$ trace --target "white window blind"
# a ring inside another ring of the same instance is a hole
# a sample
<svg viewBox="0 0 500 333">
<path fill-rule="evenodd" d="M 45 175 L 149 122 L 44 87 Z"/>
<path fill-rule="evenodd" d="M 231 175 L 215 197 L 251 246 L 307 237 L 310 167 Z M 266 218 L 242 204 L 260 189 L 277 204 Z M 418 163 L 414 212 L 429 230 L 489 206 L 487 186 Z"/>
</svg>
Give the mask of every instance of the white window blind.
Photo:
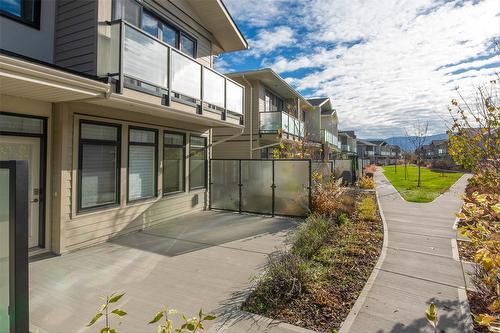
<svg viewBox="0 0 500 333">
<path fill-rule="evenodd" d="M 90 123 L 81 123 L 80 144 L 80 209 L 84 209 L 118 203 L 119 165 L 119 127 L 111 125 L 106 125 Z"/>
<path fill-rule="evenodd" d="M 156 132 L 151 130 L 135 129 L 129 129 L 129 149 L 128 182 L 128 200 L 131 201 L 154 197 L 156 194 L 156 157 L 157 147 Z"/>
</svg>

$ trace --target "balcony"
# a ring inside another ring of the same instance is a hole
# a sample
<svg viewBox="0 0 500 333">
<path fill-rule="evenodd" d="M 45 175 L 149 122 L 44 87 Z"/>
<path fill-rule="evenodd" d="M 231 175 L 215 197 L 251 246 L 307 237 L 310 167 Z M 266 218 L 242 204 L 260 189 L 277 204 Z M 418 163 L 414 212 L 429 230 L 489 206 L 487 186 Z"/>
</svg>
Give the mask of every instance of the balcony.
<svg viewBox="0 0 500 333">
<path fill-rule="evenodd" d="M 350 146 L 346 144 L 342 144 L 341 147 L 342 151 L 347 152 L 351 152 L 351 148 Z"/>
<path fill-rule="evenodd" d="M 265 111 L 259 113 L 260 119 L 260 128 L 259 126 L 260 133 L 278 133 L 278 130 L 282 130 L 284 134 L 287 134 L 295 137 L 302 138 L 304 137 L 304 123 L 293 116 L 283 111 Z"/>
<path fill-rule="evenodd" d="M 150 94 L 162 97 L 162 104 L 170 106 L 171 101 L 182 103 L 195 107 L 198 114 L 202 114 L 206 111 L 214 114 L 222 120 L 233 119 L 243 125 L 244 101 L 244 88 L 236 82 L 212 69 L 203 65 L 196 60 L 132 25 L 122 20 L 118 20 L 99 26 L 98 43 L 98 75 L 102 77 L 109 77 L 114 81 L 117 93 L 122 93 L 124 87 L 141 91 Z"/>
<path fill-rule="evenodd" d="M 321 141 L 324 142 L 328 143 L 336 147 L 338 146 L 338 138 L 331 132 L 327 130 L 322 129 L 321 132 Z"/>
</svg>

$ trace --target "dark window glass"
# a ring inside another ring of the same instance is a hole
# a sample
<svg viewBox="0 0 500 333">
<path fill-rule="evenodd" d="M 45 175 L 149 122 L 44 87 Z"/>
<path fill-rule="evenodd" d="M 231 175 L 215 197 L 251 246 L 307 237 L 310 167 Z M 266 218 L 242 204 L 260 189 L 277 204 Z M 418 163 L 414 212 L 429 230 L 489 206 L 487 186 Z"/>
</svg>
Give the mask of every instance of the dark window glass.
<svg viewBox="0 0 500 333">
<path fill-rule="evenodd" d="M 166 194 L 180 192 L 184 192 L 185 156 L 185 138 L 184 134 L 165 132 L 164 137 L 163 164 L 163 193 Z"/>
<path fill-rule="evenodd" d="M 40 17 L 40 0 L 0 0 L 0 13 L 8 17 L 13 18 L 27 24 L 38 26 Z"/>
<path fill-rule="evenodd" d="M 156 172 L 157 156 L 157 133 L 153 130 L 130 128 L 129 133 L 128 184 L 128 201 L 150 198 L 156 196 L 156 180 L 157 176 Z"/>
<path fill-rule="evenodd" d="M 80 129 L 80 177 L 79 200 L 79 209 L 85 209 L 119 203 L 119 170 L 120 128 L 117 126 L 82 122 Z"/>
<path fill-rule="evenodd" d="M 162 40 L 173 47 L 177 48 L 177 39 L 178 34 L 177 30 L 166 24 L 164 24 L 162 28 Z"/>
<path fill-rule="evenodd" d="M 153 16 L 145 12 L 143 13 L 142 22 L 142 29 L 146 32 L 150 34 L 155 37 L 158 37 L 158 30 L 159 24 L 157 19 Z"/>
<path fill-rule="evenodd" d="M 190 139 L 190 163 L 189 167 L 190 175 L 189 173 L 190 181 L 190 189 L 202 188 L 206 187 L 206 170 L 207 144 L 207 139 L 203 137 L 191 136 Z"/>
<path fill-rule="evenodd" d="M 195 41 L 192 39 L 188 37 L 183 34 L 181 34 L 180 41 L 180 50 L 185 53 L 189 55 L 194 58 L 195 56 Z"/>
</svg>

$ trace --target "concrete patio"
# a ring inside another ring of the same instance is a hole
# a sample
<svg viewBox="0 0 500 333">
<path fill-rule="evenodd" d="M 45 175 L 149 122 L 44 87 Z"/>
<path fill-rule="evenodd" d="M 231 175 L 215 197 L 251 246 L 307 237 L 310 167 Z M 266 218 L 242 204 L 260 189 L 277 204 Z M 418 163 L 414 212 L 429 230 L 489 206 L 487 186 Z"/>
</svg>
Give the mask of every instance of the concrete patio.
<svg viewBox="0 0 500 333">
<path fill-rule="evenodd" d="M 235 310 L 244 298 L 254 276 L 263 268 L 269 254 L 283 246 L 286 235 L 301 221 L 284 218 L 276 218 L 209 211 L 176 218 L 149 229 L 120 237 L 103 244 L 61 256 L 30 262 L 30 317 L 32 325 L 50 333 L 85 332 L 96 332 L 96 327 L 88 330 L 85 326 L 97 311 L 101 303 L 99 297 L 115 292 L 127 292 L 119 306 L 129 313 L 118 327 L 120 332 L 140 332 L 155 331 L 155 328 L 147 325 L 157 311 L 166 305 L 190 316 L 196 315 L 199 309 L 218 314 L 219 318 L 209 326 L 227 326 L 223 331 L 231 332 L 225 321 L 235 322 Z M 247 319 L 239 313 L 237 317 L 244 320 L 249 332 L 256 331 Z"/>
</svg>

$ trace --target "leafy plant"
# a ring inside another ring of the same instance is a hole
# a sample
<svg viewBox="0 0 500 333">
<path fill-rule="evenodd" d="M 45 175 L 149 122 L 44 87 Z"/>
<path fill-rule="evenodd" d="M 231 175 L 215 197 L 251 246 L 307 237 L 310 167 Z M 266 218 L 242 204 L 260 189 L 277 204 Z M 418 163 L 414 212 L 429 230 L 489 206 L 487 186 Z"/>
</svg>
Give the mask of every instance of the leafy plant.
<svg viewBox="0 0 500 333">
<path fill-rule="evenodd" d="M 164 309 L 159 311 L 155 316 L 148 324 L 152 324 L 159 323 L 162 318 L 164 318 L 163 323 L 160 323 L 157 330 L 158 333 L 168 333 L 175 332 L 179 333 L 186 332 L 204 332 L 204 322 L 207 321 L 214 320 L 216 317 L 212 314 L 206 314 L 200 309 L 197 317 L 189 318 L 184 315 L 180 315 L 184 323 L 178 328 L 174 328 L 172 318 L 171 320 L 169 316 L 177 314 L 177 311 L 173 309 Z"/>
<path fill-rule="evenodd" d="M 362 220 L 367 221 L 376 221 L 377 219 L 377 206 L 375 200 L 371 197 L 365 197 L 360 201 L 358 205 L 359 215 Z"/>
<path fill-rule="evenodd" d="M 118 294 L 114 293 L 104 298 L 105 303 L 101 305 L 99 310 L 87 325 L 88 328 L 93 325 L 99 321 L 103 317 L 105 326 L 100 330 L 100 333 L 117 333 L 116 329 L 112 328 L 110 325 L 110 319 L 112 316 L 119 317 L 123 317 L 128 314 L 123 309 L 117 308 L 110 310 L 111 305 L 118 302 L 126 293 Z"/>
<path fill-rule="evenodd" d="M 426 316 L 427 320 L 429 323 L 433 328 L 435 333 L 437 333 L 438 317 L 438 313 L 437 308 L 434 303 L 431 303 L 426 311 Z"/>
<path fill-rule="evenodd" d="M 243 305 L 243 309 L 256 313 L 266 314 L 271 311 L 286 306 L 289 302 L 298 298 L 305 292 L 307 284 L 311 281 L 308 263 L 298 255 L 288 252 L 281 252 L 268 258 L 267 272 L 259 278 L 256 288 L 249 299 L 247 299 Z"/>
<path fill-rule="evenodd" d="M 374 189 L 375 187 L 375 183 L 373 177 L 363 176 L 358 179 L 358 186 L 362 189 Z"/>
<path fill-rule="evenodd" d="M 307 259 L 311 258 L 319 249 L 323 244 L 325 240 L 329 235 L 332 225 L 329 221 L 317 215 L 310 215 L 293 235 L 293 243 L 291 252 Z"/>
<path fill-rule="evenodd" d="M 341 212 L 337 218 L 337 223 L 338 225 L 342 225 L 349 222 L 350 221 L 348 215 L 346 213 L 342 212 L 342 214 Z"/>
</svg>

